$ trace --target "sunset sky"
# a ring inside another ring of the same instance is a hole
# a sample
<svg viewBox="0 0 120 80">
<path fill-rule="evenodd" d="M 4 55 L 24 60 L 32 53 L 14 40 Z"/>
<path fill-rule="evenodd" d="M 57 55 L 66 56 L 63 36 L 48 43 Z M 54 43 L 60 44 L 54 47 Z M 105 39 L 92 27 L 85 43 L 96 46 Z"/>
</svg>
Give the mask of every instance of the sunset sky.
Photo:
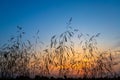
<svg viewBox="0 0 120 80">
<path fill-rule="evenodd" d="M 61 32 L 65 31 L 66 24 L 70 18 L 71 17 L 73 18 L 72 25 L 73 28 L 78 28 L 84 34 L 88 33 L 88 34 L 92 35 L 97 33 L 101 33 L 101 35 L 98 41 L 104 46 L 108 46 L 111 48 L 116 48 L 120 46 L 120 0 L 0 0 L 0 45 L 7 41 L 11 36 L 16 34 L 16 30 L 17 30 L 16 26 L 21 26 L 26 33 L 26 34 L 25 38 L 30 39 L 34 36 L 38 29 L 40 30 L 40 40 L 44 42 L 48 42 L 51 40 L 49 40 L 52 35 L 61 33 Z"/>
</svg>

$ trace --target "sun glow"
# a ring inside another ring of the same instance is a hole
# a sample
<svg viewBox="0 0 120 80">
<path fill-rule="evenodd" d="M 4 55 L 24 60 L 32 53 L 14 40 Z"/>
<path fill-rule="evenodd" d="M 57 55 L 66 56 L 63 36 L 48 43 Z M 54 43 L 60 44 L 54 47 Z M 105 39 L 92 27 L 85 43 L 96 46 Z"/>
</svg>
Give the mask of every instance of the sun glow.
<svg viewBox="0 0 120 80">
<path fill-rule="evenodd" d="M 95 75 L 99 77 L 100 71 L 100 65 L 106 65 L 106 61 L 104 61 L 104 59 L 108 59 L 109 61 L 109 56 L 106 51 L 106 55 L 100 55 L 100 53 L 95 53 L 94 51 L 91 53 L 90 54 L 88 49 L 86 52 L 87 53 L 83 53 L 86 51 L 82 50 L 77 51 L 79 50 L 78 49 L 74 51 L 74 56 L 73 53 L 69 51 L 69 55 L 68 56 L 67 52 L 62 52 L 65 54 L 60 54 L 60 52 L 59 51 L 55 51 L 54 47 L 51 51 L 51 49 L 46 51 L 45 52 L 44 54 L 37 56 L 38 60 L 37 59 L 33 59 L 29 64 L 29 68 L 31 69 L 31 73 L 33 69 L 33 71 L 35 74 L 35 75 L 37 74 L 49 76 L 61 77 L 65 75 L 68 77 L 74 76 L 75 77 L 80 77 L 78 76 L 85 77 L 83 76 L 91 77 L 95 76 Z M 101 67 L 101 68 L 105 68 L 103 67 Z M 107 72 L 106 69 L 105 72 Z M 41 56 L 43 57 L 40 57 Z"/>
</svg>

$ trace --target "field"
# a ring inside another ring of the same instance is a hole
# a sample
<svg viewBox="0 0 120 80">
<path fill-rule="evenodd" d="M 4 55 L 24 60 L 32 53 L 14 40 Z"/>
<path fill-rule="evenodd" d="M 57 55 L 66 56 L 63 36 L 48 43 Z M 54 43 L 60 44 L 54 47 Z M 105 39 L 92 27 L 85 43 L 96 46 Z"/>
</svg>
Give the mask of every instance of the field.
<svg viewBox="0 0 120 80">
<path fill-rule="evenodd" d="M 117 73 L 114 67 L 119 65 L 119 61 L 115 59 L 115 54 L 119 54 L 120 50 L 113 51 L 111 50 L 101 50 L 97 45 L 97 38 L 99 38 L 100 34 L 100 33 L 94 34 L 96 35 L 83 34 L 78 30 L 80 29 L 74 29 L 70 26 L 71 24 L 71 18 L 67 24 L 66 31 L 58 35 L 53 35 L 50 40 L 50 43 L 46 45 L 41 40 L 40 42 L 39 29 L 36 33 L 34 38 L 34 42 L 33 42 L 29 40 L 23 40 L 24 38 L 25 32 L 24 32 L 22 27 L 18 26 L 17 27 L 18 30 L 15 36 L 10 38 L 6 44 L 0 46 L 0 75 L 1 79 L 11 79 L 22 80 L 20 79 L 29 80 L 35 79 L 49 80 L 47 79 L 54 80 L 60 80 L 62 79 L 67 80 L 76 79 L 74 80 L 89 79 L 115 79 L 119 79 L 120 74 L 120 70 L 118 68 Z"/>
</svg>

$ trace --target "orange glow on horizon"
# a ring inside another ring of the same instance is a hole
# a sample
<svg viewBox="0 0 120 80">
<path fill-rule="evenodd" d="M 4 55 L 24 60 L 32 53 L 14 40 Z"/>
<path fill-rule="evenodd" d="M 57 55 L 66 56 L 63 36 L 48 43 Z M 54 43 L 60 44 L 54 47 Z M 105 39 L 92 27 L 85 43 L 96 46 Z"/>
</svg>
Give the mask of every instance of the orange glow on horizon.
<svg viewBox="0 0 120 80">
<path fill-rule="evenodd" d="M 39 51 L 36 57 L 39 59 L 31 59 L 31 63 L 30 61 L 28 67 L 31 71 L 32 72 L 34 72 L 34 75 L 38 75 L 39 73 L 39 75 L 59 77 L 61 76 L 62 78 L 65 74 L 68 77 L 84 77 L 86 75 L 89 77 L 91 77 L 95 75 L 99 76 L 101 74 L 100 71 L 100 66 L 103 64 L 107 65 L 106 64 L 105 58 L 106 60 L 107 58 L 109 63 L 110 60 L 109 59 L 110 55 L 109 54 L 110 52 L 109 51 L 105 52 L 107 51 L 101 52 L 103 51 L 97 51 L 99 50 L 95 51 L 95 50 L 91 52 L 88 50 L 84 51 L 83 49 L 79 48 L 75 48 L 74 51 L 74 55 L 70 50 L 69 52 L 69 56 L 68 53 L 64 51 L 63 54 L 64 52 L 63 56 L 62 53 L 61 55 L 59 51 L 55 51 L 54 48 L 50 50 L 49 50 L 43 54 L 40 54 L 39 56 Z M 103 53 L 103 55 L 99 55 L 101 54 Z M 106 69 L 105 72 L 107 72 Z M 97 71 L 98 69 L 98 73 Z"/>
</svg>

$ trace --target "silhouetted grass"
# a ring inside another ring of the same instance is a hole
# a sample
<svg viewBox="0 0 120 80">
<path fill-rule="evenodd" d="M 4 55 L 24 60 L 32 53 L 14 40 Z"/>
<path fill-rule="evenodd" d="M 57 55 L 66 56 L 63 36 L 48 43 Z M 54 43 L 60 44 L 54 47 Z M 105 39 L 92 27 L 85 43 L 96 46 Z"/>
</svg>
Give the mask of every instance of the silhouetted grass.
<svg viewBox="0 0 120 80">
<path fill-rule="evenodd" d="M 39 29 L 37 32 L 34 37 L 34 41 L 36 42 L 32 42 L 29 40 L 24 41 L 23 38 L 25 34 L 25 33 L 22 28 L 22 27 L 17 26 L 18 32 L 17 30 L 16 36 L 10 38 L 10 39 L 7 43 L 0 47 L 0 75 L 1 79 L 10 79 L 10 80 L 14 79 L 21 80 L 21 79 L 28 80 L 32 79 L 53 80 L 59 80 L 63 79 L 67 80 L 71 80 L 92 79 L 118 79 L 119 74 L 117 74 L 114 70 L 114 66 L 118 65 L 120 63 L 116 61 L 113 55 L 115 52 L 109 50 L 103 51 L 99 50 L 99 47 L 97 47 L 97 39 L 100 35 L 100 33 L 91 36 L 88 34 L 83 34 L 77 29 L 73 29 L 71 26 L 72 17 L 67 24 L 66 30 L 62 33 L 59 35 L 53 35 L 50 40 L 50 43 L 46 45 L 42 42 L 39 39 Z M 78 46 L 77 48 L 75 47 Z"/>
</svg>

